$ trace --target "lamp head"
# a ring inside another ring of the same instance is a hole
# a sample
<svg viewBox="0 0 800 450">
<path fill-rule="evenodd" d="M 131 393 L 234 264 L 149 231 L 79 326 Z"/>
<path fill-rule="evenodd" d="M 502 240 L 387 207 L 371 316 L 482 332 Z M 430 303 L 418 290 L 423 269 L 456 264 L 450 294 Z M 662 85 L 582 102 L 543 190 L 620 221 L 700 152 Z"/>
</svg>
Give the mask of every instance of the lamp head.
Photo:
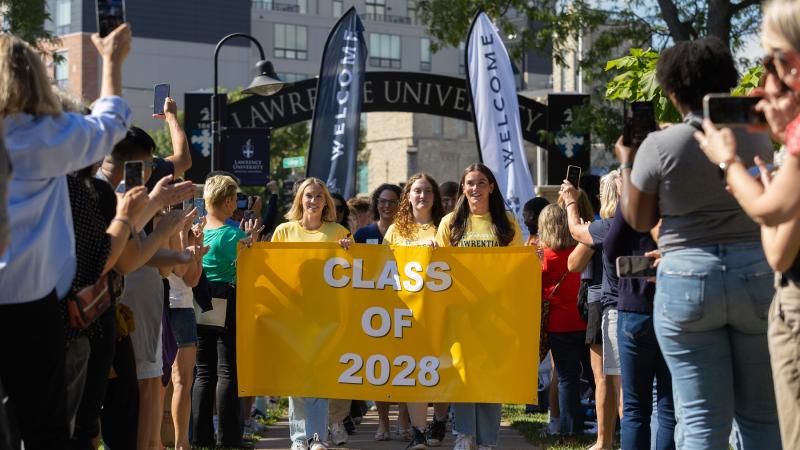
<svg viewBox="0 0 800 450">
<path fill-rule="evenodd" d="M 247 88 L 243 90 L 243 93 L 248 94 L 254 94 L 264 96 L 268 96 L 276 93 L 287 84 L 278 79 L 271 62 L 264 60 L 260 60 L 255 64 L 257 74 Z"/>
</svg>

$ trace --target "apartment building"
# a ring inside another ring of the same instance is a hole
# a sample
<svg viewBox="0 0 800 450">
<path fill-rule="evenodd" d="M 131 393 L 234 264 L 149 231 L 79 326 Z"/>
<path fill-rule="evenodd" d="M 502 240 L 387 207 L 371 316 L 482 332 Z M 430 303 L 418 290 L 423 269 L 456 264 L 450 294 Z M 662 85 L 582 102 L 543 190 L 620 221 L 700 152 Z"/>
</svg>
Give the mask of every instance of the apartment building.
<svg viewBox="0 0 800 450">
<path fill-rule="evenodd" d="M 152 119 L 152 87 L 159 83 L 171 83 L 171 96 L 181 102 L 185 92 L 209 91 L 213 86 L 213 58 L 215 45 L 225 34 L 244 32 L 257 38 L 282 81 L 294 81 L 315 77 L 318 72 L 325 41 L 331 28 L 344 11 L 355 5 L 364 24 L 369 54 L 366 70 L 424 72 L 460 77 L 465 75 L 463 48 L 445 48 L 435 53 L 430 50 L 431 40 L 417 16 L 417 0 L 209 0 L 189 1 L 128 0 L 125 14 L 133 30 L 133 50 L 124 67 L 124 95 L 132 104 L 136 124 L 146 129 L 159 128 L 161 123 Z M 467 122 L 423 114 L 399 113 L 371 113 L 366 115 L 366 152 L 361 159 L 367 163 L 361 170 L 360 190 L 366 192 L 383 182 L 401 182 L 417 170 L 425 170 L 442 180 L 457 178 L 462 167 L 477 160 L 473 126 Z M 47 0 L 52 21 L 46 25 L 62 39 L 62 46 L 57 49 L 61 62 L 52 65 L 54 79 L 74 94 L 90 100 L 99 94 L 100 62 L 88 36 L 96 30 L 95 0 Z M 246 39 L 234 39 L 225 44 L 219 55 L 219 83 L 222 88 L 229 89 L 246 86 L 252 77 L 254 63 L 260 59 L 257 48 Z M 547 91 L 552 68 L 550 57 L 540 57 L 530 50 L 514 65 L 518 70 L 518 87 L 522 90 Z M 532 145 L 529 152 L 531 167 L 535 166 Z M 513 47 L 515 38 L 509 35 L 509 45 Z"/>
</svg>

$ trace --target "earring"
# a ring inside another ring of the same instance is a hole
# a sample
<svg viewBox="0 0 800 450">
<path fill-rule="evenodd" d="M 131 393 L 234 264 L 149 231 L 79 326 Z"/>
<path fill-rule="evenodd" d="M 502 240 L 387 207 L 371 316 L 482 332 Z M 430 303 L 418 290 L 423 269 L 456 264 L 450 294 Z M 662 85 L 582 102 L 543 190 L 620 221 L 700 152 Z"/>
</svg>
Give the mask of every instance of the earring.
<svg viewBox="0 0 800 450">
<path fill-rule="evenodd" d="M 796 76 L 798 72 L 796 68 L 792 68 L 790 71 L 790 73 L 792 76 Z"/>
</svg>

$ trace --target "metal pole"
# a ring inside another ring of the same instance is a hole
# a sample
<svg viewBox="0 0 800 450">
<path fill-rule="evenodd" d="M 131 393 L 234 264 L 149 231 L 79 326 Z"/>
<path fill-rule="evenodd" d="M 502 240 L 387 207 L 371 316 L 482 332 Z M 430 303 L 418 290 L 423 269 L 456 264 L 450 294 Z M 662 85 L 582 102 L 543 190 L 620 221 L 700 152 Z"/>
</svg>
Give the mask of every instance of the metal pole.
<svg viewBox="0 0 800 450">
<path fill-rule="evenodd" d="M 265 55 L 262 45 L 252 36 L 245 33 L 232 33 L 222 38 L 215 47 L 213 65 L 214 73 L 213 71 L 214 80 L 212 100 L 211 104 L 212 122 L 211 126 L 212 136 L 212 143 L 210 167 L 212 172 L 215 170 L 216 160 L 221 128 L 220 123 L 220 114 L 218 102 L 218 59 L 219 53 L 224 43 L 233 38 L 239 37 L 248 39 L 255 44 L 259 51 L 261 60 L 265 60 Z"/>
</svg>

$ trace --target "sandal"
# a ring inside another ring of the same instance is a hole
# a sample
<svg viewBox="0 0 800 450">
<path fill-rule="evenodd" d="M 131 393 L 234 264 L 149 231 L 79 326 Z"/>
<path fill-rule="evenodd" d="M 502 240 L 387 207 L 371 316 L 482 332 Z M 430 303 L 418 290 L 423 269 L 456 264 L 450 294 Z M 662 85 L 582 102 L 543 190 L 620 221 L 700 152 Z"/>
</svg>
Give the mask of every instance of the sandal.
<svg viewBox="0 0 800 450">
<path fill-rule="evenodd" d="M 388 431 L 377 431 L 374 437 L 375 441 L 387 441 L 391 440 L 390 432 Z"/>
</svg>

